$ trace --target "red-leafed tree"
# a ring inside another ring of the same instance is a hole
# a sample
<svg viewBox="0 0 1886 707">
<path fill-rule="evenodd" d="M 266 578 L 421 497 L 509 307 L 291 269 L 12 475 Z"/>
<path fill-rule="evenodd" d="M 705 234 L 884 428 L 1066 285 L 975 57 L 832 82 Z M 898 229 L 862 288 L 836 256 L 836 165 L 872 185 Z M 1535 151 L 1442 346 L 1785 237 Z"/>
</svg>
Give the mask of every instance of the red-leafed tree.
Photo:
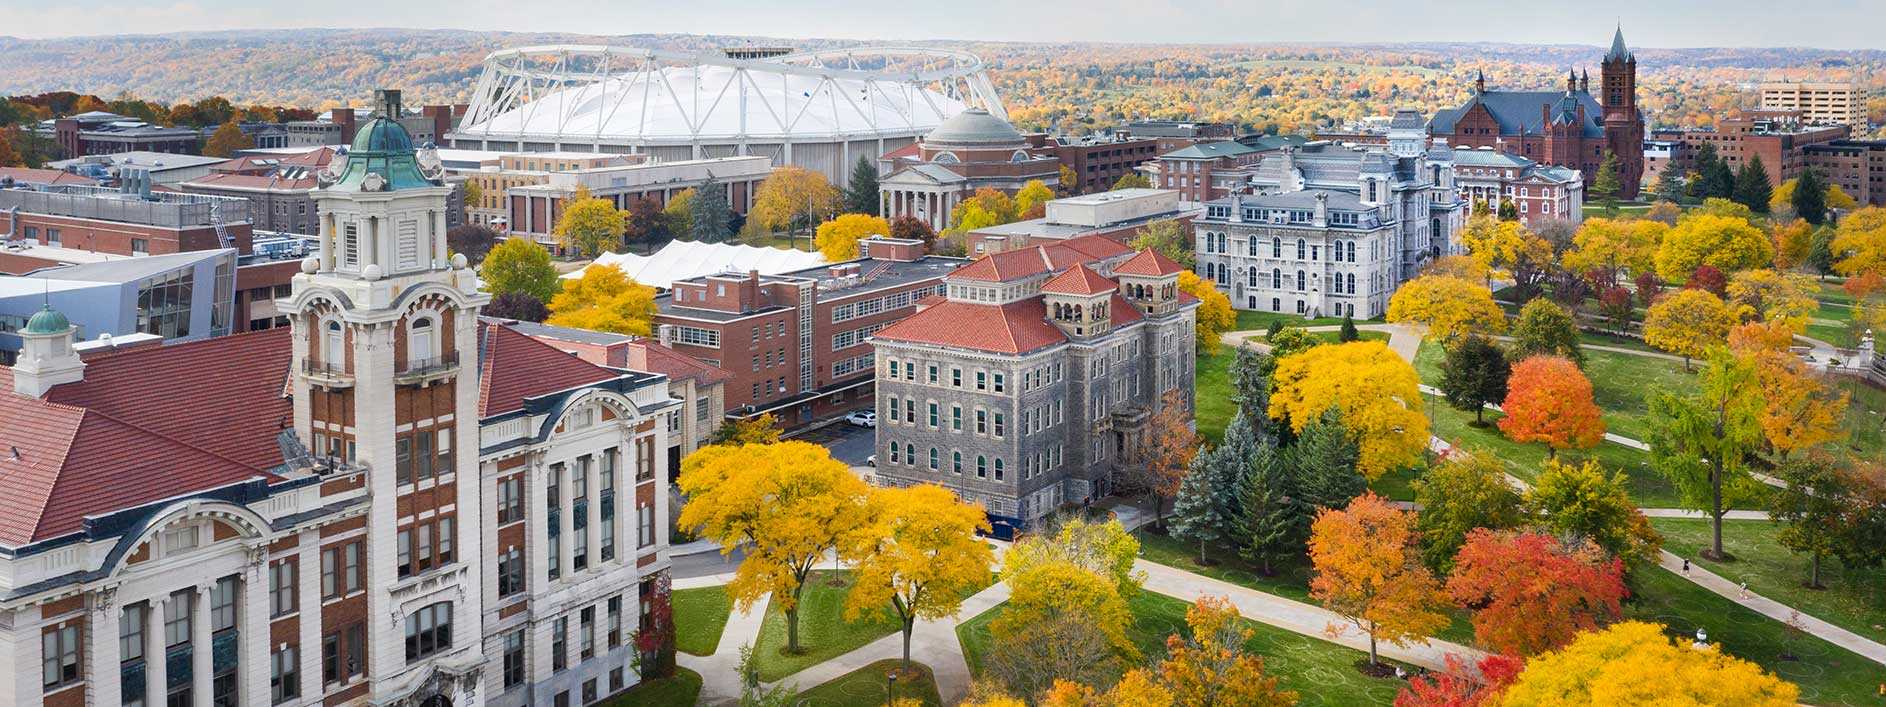
<svg viewBox="0 0 1886 707">
<path fill-rule="evenodd" d="M 1498 422 L 1499 429 L 1510 439 L 1517 442 L 1546 442 L 1554 458 L 1559 449 L 1592 447 L 1602 442 L 1606 426 L 1593 397 L 1593 387 L 1578 366 L 1568 359 L 1557 356 L 1541 355 L 1527 358 L 1514 365 L 1508 381 L 1508 395 L 1501 406 L 1506 416 Z"/>
<path fill-rule="evenodd" d="M 1459 655 L 1449 653 L 1445 658 L 1447 667 L 1445 671 L 1411 679 L 1394 700 L 1393 707 L 1493 707 L 1498 704 L 1506 686 L 1512 683 L 1524 667 L 1524 661 L 1518 657 L 1495 654 L 1487 655 L 1471 668 Z"/>
<path fill-rule="evenodd" d="M 675 627 L 673 619 L 671 596 L 671 582 L 666 571 L 655 575 L 655 585 L 650 597 L 646 625 L 632 633 L 631 639 L 636 648 L 635 665 L 644 679 L 666 678 L 674 674 L 675 666 Z"/>
<path fill-rule="evenodd" d="M 1600 628 L 1621 618 L 1621 602 L 1626 595 L 1622 561 L 1609 556 L 1589 540 L 1567 541 L 1543 533 L 1478 530 L 1471 532 L 1457 557 L 1455 569 L 1447 589 L 1457 603 L 1475 610 L 1472 618 L 1477 642 L 1493 650 L 1513 655 L 1533 655 L 1567 645 L 1579 632 Z"/>
<path fill-rule="evenodd" d="M 1721 270 L 1709 265 L 1700 265 L 1693 271 L 1685 284 L 1686 288 L 1700 289 L 1712 293 L 1719 297 L 1725 297 L 1727 282 L 1727 278 Z"/>
<path fill-rule="evenodd" d="M 1634 280 L 1636 291 L 1640 306 L 1648 307 L 1661 291 L 1663 282 L 1661 278 L 1653 271 L 1645 271 L 1638 274 Z"/>
</svg>

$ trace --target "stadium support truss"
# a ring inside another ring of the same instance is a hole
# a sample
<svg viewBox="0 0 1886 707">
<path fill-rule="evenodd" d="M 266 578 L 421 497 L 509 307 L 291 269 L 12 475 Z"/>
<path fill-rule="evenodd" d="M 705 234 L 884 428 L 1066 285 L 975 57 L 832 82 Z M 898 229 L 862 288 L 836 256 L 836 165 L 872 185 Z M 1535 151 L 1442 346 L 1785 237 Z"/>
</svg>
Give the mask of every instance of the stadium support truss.
<svg viewBox="0 0 1886 707">
<path fill-rule="evenodd" d="M 759 154 L 772 157 L 775 164 L 801 164 L 837 180 L 861 153 L 875 157 L 908 144 L 967 107 L 980 107 L 1006 119 L 1006 114 L 979 58 L 964 52 L 927 48 L 877 47 L 841 49 L 746 60 L 723 56 L 597 45 L 547 45 L 500 50 L 487 56 L 467 113 L 448 139 L 454 147 L 497 150 L 542 151 L 571 150 L 648 153 L 663 161 Z"/>
</svg>

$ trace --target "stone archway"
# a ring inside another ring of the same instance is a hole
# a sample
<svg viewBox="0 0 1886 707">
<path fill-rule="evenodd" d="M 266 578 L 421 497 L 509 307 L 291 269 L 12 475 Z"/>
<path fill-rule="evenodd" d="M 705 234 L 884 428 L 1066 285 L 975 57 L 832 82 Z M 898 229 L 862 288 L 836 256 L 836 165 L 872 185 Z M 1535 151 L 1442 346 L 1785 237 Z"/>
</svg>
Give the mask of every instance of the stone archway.
<svg viewBox="0 0 1886 707">
<path fill-rule="evenodd" d="M 453 703 L 450 698 L 442 694 L 435 694 L 426 698 L 420 703 L 419 707 L 453 707 Z"/>
</svg>

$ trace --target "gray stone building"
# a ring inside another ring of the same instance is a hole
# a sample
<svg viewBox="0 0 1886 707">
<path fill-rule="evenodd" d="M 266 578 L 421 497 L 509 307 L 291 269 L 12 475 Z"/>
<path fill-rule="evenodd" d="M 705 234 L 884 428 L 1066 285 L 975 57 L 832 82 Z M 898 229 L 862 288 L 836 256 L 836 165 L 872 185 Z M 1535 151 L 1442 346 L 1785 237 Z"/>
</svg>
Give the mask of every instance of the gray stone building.
<svg viewBox="0 0 1886 707">
<path fill-rule="evenodd" d="M 877 475 L 882 485 L 939 484 L 1016 525 L 1037 519 L 1066 504 L 1079 504 L 1112 493 L 1119 468 L 1134 456 L 1166 391 L 1176 391 L 1188 415 L 1193 405 L 1196 300 L 1176 287 L 1181 266 L 1151 250 L 1136 252 L 1104 237 L 1087 236 L 1063 242 L 991 254 L 945 277 L 946 296 L 928 299 L 917 313 L 876 333 Z"/>
<path fill-rule="evenodd" d="M 1454 184 L 1453 152 L 1444 145 L 1429 147 L 1425 125 L 1418 112 L 1399 111 L 1391 124 L 1388 148 L 1315 142 L 1266 154 L 1244 192 L 1208 202 L 1204 215 L 1192 221 L 1199 273 L 1226 293 L 1235 309 L 1296 313 L 1311 317 L 1350 315 L 1365 319 L 1383 315 L 1393 291 L 1432 259 L 1461 252 L 1458 235 L 1465 209 Z"/>
</svg>

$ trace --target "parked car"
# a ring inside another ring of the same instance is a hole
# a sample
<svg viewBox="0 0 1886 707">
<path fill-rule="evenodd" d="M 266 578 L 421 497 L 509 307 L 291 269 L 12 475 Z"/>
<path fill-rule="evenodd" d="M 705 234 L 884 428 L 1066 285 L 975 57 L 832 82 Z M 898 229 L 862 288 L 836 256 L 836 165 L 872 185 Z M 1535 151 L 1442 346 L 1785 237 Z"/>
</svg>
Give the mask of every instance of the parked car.
<svg viewBox="0 0 1886 707">
<path fill-rule="evenodd" d="M 867 466 L 876 467 L 877 465 L 877 458 L 875 454 L 872 454 L 867 457 L 865 461 Z"/>
<path fill-rule="evenodd" d="M 877 417 L 875 411 L 867 411 L 854 412 L 850 414 L 845 418 L 847 422 L 853 425 L 870 428 L 875 428 L 877 421 Z"/>
</svg>

